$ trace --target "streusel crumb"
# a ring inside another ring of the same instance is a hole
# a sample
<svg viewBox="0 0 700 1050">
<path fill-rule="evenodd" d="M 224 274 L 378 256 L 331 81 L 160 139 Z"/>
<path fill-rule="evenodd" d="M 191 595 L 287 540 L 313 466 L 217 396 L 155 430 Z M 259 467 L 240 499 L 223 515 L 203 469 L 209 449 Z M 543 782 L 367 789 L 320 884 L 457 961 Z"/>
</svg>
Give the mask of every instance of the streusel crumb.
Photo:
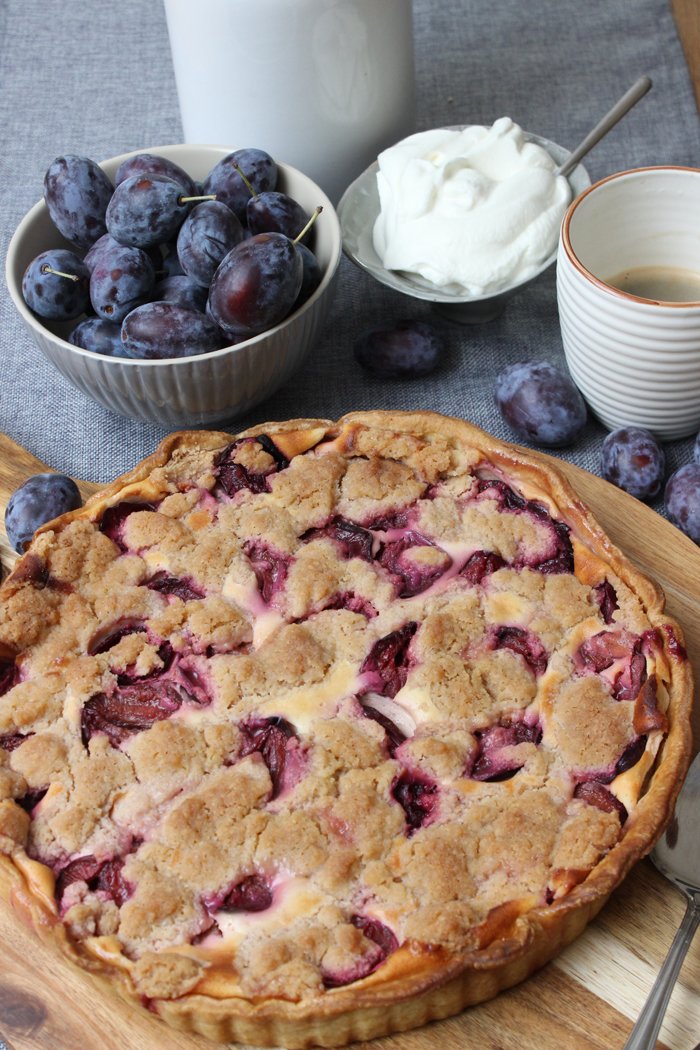
<svg viewBox="0 0 700 1050">
<path fill-rule="evenodd" d="M 602 541 L 592 550 L 575 508 L 559 507 L 538 473 L 451 426 L 428 427 L 422 416 L 381 426 L 381 413 L 367 420 L 275 426 L 230 440 L 220 435 L 174 438 L 168 461 L 42 531 L 3 588 L 0 610 L 0 850 L 47 874 L 43 885 L 78 954 L 116 952 L 137 996 L 158 1001 L 231 989 L 233 998 L 303 1003 L 378 974 L 387 958 L 469 952 L 501 936 L 516 939 L 532 908 L 546 910 L 590 877 L 622 842 L 673 712 L 672 677 L 681 653 L 676 639 L 650 619 L 619 559 L 610 564 Z"/>
</svg>

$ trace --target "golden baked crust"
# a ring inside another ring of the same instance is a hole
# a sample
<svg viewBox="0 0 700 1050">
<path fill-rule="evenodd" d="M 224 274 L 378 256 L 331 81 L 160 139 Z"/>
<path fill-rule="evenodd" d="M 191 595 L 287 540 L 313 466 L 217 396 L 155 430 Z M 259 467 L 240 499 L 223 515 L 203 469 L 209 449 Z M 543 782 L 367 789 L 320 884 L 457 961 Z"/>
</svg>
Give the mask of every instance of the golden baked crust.
<svg viewBox="0 0 700 1050">
<path fill-rule="evenodd" d="M 669 817 L 690 757 L 691 674 L 680 629 L 663 611 L 663 595 L 613 546 L 549 461 L 496 440 L 468 424 L 430 413 L 365 412 L 342 418 L 269 424 L 238 435 L 189 431 L 172 435 L 148 459 L 76 511 L 42 528 L 0 592 L 0 888 L 23 917 L 71 958 L 175 1025 L 216 1039 L 295 1047 L 339 1045 L 413 1027 L 492 996 L 539 968 L 582 931 L 635 861 L 650 849 Z"/>
</svg>

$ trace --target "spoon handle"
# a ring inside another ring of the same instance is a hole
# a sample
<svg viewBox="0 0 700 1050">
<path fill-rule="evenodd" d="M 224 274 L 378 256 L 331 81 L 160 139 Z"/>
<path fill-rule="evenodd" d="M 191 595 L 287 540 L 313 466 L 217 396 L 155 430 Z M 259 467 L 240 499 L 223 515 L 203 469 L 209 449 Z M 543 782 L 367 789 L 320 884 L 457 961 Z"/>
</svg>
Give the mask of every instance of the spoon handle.
<svg viewBox="0 0 700 1050">
<path fill-rule="evenodd" d="M 556 170 L 555 174 L 562 175 L 568 175 L 582 158 L 651 88 L 652 82 L 648 76 L 642 76 L 631 87 L 589 133 L 579 145 L 562 163 Z"/>
<path fill-rule="evenodd" d="M 700 921 L 700 897 L 689 896 L 686 912 L 643 1009 L 622 1050 L 652 1050 L 656 1045 L 656 1038 L 664 1017 L 667 1005 L 684 959 Z"/>
</svg>

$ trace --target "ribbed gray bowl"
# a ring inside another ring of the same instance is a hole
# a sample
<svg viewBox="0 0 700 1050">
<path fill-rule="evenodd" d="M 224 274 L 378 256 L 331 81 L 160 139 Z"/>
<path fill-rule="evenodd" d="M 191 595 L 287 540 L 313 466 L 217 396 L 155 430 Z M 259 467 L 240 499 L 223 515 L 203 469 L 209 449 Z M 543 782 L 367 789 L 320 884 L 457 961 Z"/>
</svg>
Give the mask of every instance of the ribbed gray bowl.
<svg viewBox="0 0 700 1050">
<path fill-rule="evenodd" d="M 40 252 L 57 247 L 73 248 L 54 228 L 43 200 L 35 205 L 21 221 L 9 245 L 6 264 L 6 280 L 11 297 L 28 330 L 43 353 L 73 385 L 110 410 L 121 415 L 170 427 L 210 426 L 234 419 L 276 391 L 299 367 L 316 342 L 332 301 L 341 248 L 339 220 L 329 199 L 311 179 L 288 165 L 279 162 L 279 189 L 295 198 L 310 214 L 319 204 L 324 209 L 316 221 L 314 250 L 324 272 L 323 281 L 306 303 L 294 314 L 270 330 L 239 344 L 201 355 L 169 360 L 133 360 L 101 356 L 70 344 L 66 338 L 73 324 L 40 321 L 27 307 L 21 293 L 22 276 L 29 262 Z M 198 181 L 233 147 L 188 145 L 170 145 L 140 151 L 169 157 Z M 100 164 L 112 178 L 119 164 L 132 154 L 123 154 Z"/>
</svg>

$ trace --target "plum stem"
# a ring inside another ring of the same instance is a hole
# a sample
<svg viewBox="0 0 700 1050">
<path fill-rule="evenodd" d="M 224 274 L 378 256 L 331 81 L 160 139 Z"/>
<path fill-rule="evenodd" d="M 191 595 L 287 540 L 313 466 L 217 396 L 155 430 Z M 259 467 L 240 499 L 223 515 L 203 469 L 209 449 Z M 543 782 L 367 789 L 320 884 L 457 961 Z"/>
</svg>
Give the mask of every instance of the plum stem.
<svg viewBox="0 0 700 1050">
<path fill-rule="evenodd" d="M 179 204 L 187 203 L 195 201 L 216 200 L 218 195 L 214 194 L 208 194 L 206 195 L 182 196 L 177 199 Z"/>
<path fill-rule="evenodd" d="M 248 189 L 251 194 L 252 198 L 257 198 L 258 194 L 249 180 L 240 167 L 238 163 L 232 162 L 234 168 L 237 172 Z"/>
<path fill-rule="evenodd" d="M 300 242 L 315 222 L 318 216 L 323 210 L 323 206 L 317 206 L 307 223 L 299 234 L 293 239 L 293 243 L 296 244 Z"/>
<path fill-rule="evenodd" d="M 76 282 L 80 281 L 80 275 L 72 274 L 57 270 L 47 264 L 43 264 L 40 271 L 44 274 L 50 273 L 54 275 L 60 276 Z"/>
</svg>

